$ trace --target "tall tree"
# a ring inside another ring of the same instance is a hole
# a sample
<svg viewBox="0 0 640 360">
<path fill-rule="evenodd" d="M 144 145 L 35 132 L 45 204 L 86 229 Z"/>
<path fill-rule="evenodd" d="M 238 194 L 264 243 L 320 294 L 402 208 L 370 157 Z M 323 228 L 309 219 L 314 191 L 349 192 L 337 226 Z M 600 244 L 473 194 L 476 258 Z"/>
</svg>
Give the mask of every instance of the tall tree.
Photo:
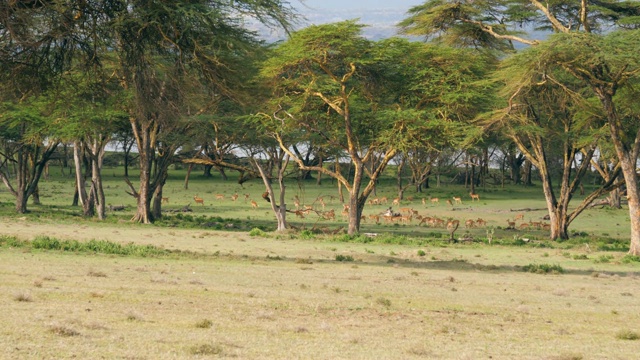
<svg viewBox="0 0 640 360">
<path fill-rule="evenodd" d="M 601 110 L 604 115 L 627 188 L 631 232 L 629 253 L 640 256 L 640 193 L 636 168 L 640 146 L 640 126 L 637 121 L 637 115 L 628 109 L 632 109 L 620 94 L 630 90 L 640 75 L 640 33 L 640 5 L 636 2 L 609 0 L 605 1 L 591 0 L 572 1 L 564 0 L 551 3 L 543 3 L 537 0 L 501 0 L 464 2 L 443 0 L 432 0 L 411 9 L 409 17 L 400 24 L 405 33 L 433 38 L 462 46 L 476 46 L 500 50 L 513 49 L 514 42 L 535 46 L 544 46 L 545 51 L 536 64 L 529 70 L 538 73 L 541 79 L 553 69 L 562 69 L 584 84 L 599 101 Z M 522 28 L 517 27 L 525 23 L 532 29 L 545 29 L 558 34 L 545 40 L 521 37 Z M 603 34 L 614 27 L 620 30 Z M 627 133 L 635 134 L 628 138 Z"/>
</svg>

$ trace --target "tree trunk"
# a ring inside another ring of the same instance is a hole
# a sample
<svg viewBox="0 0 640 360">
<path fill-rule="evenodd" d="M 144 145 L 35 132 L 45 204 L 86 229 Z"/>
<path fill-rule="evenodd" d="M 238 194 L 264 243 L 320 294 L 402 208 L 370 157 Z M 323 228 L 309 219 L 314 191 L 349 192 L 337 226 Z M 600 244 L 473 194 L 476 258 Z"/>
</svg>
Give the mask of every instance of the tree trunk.
<svg viewBox="0 0 640 360">
<path fill-rule="evenodd" d="M 621 137 L 624 131 L 613 102 L 613 94 L 608 91 L 609 89 L 603 89 L 596 87 L 596 91 L 604 108 L 609 126 L 611 137 L 621 168 L 625 181 L 627 189 L 627 195 L 630 219 L 630 245 L 629 252 L 631 255 L 640 256 L 640 196 L 638 186 L 638 175 L 636 171 L 636 166 L 638 158 L 638 146 L 637 139 L 640 134 L 640 129 L 636 135 L 636 141 L 630 149 L 624 143 Z"/>
<path fill-rule="evenodd" d="M 153 189 L 151 189 L 151 175 L 153 160 L 153 154 L 154 150 L 152 142 L 152 131 L 149 124 L 141 124 L 140 129 L 132 120 L 132 125 L 137 144 L 138 144 L 140 173 L 139 176 L 139 189 L 136 191 L 129 182 L 132 191 L 132 195 L 136 197 L 137 205 L 136 213 L 132 219 L 132 221 L 145 224 L 149 224 L 153 222 L 153 217 L 150 204 L 153 194 Z"/>
<path fill-rule="evenodd" d="M 351 191 L 349 195 L 349 210 L 348 229 L 347 231 L 349 235 L 354 235 L 358 233 L 360 228 L 360 224 L 361 216 L 364 204 L 361 207 L 359 204 L 359 197 L 361 188 L 364 169 L 363 168 L 364 166 L 361 162 L 355 161 L 353 165 L 354 169 L 354 177 L 352 183 L 352 187 Z"/>
<path fill-rule="evenodd" d="M 86 187 L 86 181 L 83 170 L 84 160 L 84 147 L 83 143 L 79 141 L 74 141 L 73 155 L 75 170 L 76 183 L 79 203 L 82 207 L 83 211 L 83 216 L 88 217 L 92 217 L 94 214 L 94 204 L 91 197 L 87 194 Z"/>
<path fill-rule="evenodd" d="M 193 164 L 189 164 L 186 176 L 185 175 L 184 188 L 186 190 L 188 190 L 188 186 L 191 172 L 193 168 L 194 165 Z"/>
<path fill-rule="evenodd" d="M 609 194 L 608 198 L 610 208 L 621 209 L 621 199 L 620 190 L 621 189 L 617 188 L 613 190 Z"/>
<path fill-rule="evenodd" d="M 106 210 L 105 197 L 101 173 L 104 155 L 105 153 L 103 144 L 98 142 L 94 142 L 92 152 L 92 189 L 94 189 L 94 193 L 93 195 L 98 219 L 103 221 L 106 217 Z"/>
<path fill-rule="evenodd" d="M 27 213 L 27 202 L 28 198 L 25 195 L 23 191 L 18 191 L 16 198 L 16 212 L 20 214 L 24 214 Z"/>
</svg>

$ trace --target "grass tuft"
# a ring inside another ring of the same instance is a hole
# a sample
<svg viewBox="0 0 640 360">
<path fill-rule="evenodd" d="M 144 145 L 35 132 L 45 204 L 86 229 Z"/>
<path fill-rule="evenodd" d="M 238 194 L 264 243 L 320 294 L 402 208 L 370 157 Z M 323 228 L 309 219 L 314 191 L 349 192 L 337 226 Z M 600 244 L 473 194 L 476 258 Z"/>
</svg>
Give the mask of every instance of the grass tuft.
<svg viewBox="0 0 640 360">
<path fill-rule="evenodd" d="M 33 300 L 30 293 L 26 292 L 24 292 L 14 293 L 13 298 L 14 300 L 20 302 L 32 302 Z"/>
<path fill-rule="evenodd" d="M 203 319 L 195 324 L 196 328 L 200 328 L 205 329 L 211 328 L 213 326 L 213 322 L 211 320 L 207 319 Z"/>
<path fill-rule="evenodd" d="M 189 351 L 192 355 L 218 355 L 222 354 L 223 350 L 222 346 L 217 345 L 205 344 L 201 344 L 199 345 L 195 345 L 190 348 Z"/>
<path fill-rule="evenodd" d="M 616 335 L 616 339 L 623 340 L 639 340 L 640 338 L 640 334 L 636 332 L 629 330 L 620 330 Z"/>
<path fill-rule="evenodd" d="M 59 324 L 54 324 L 49 327 L 49 331 L 57 335 L 67 337 L 79 336 L 80 334 L 79 332 L 65 325 Z"/>
</svg>

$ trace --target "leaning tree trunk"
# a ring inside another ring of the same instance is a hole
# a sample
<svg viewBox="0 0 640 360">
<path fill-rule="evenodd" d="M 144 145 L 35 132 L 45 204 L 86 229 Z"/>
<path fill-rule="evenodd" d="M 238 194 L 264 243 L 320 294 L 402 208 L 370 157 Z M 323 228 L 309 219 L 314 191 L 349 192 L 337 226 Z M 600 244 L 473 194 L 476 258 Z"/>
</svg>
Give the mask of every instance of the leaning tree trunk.
<svg viewBox="0 0 640 360">
<path fill-rule="evenodd" d="M 619 135 L 623 132 L 623 128 L 615 108 L 613 100 L 613 94 L 609 92 L 607 88 L 601 89 L 596 86 L 595 89 L 606 113 L 612 140 L 621 168 L 625 181 L 627 189 L 627 195 L 630 219 L 630 245 L 629 252 L 631 255 L 640 256 L 640 195 L 638 185 L 638 175 L 636 171 L 636 167 L 638 156 L 638 143 L 634 144 L 629 150 Z M 640 129 L 636 135 L 636 143 L 640 135 Z"/>
<path fill-rule="evenodd" d="M 79 203 L 82 206 L 83 216 L 88 217 L 92 217 L 94 214 L 94 202 L 92 197 L 86 192 L 86 182 L 83 170 L 83 144 L 79 141 L 74 142 L 73 154 L 75 170 L 76 183 Z"/>
</svg>

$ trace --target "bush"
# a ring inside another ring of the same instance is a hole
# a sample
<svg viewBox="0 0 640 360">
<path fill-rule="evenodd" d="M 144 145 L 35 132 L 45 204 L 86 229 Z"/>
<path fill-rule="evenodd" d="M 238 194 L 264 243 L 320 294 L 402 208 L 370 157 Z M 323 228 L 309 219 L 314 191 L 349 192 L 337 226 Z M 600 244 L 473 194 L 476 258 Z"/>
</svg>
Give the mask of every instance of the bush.
<svg viewBox="0 0 640 360">
<path fill-rule="evenodd" d="M 266 233 L 262 230 L 258 228 L 254 228 L 249 232 L 249 236 L 255 237 L 258 236 L 262 237 L 266 237 Z"/>
<path fill-rule="evenodd" d="M 352 256 L 348 255 L 341 255 L 339 254 L 335 256 L 335 260 L 337 261 L 344 262 L 350 262 L 354 261 L 354 258 Z"/>
<path fill-rule="evenodd" d="M 561 274 L 565 272 L 565 271 L 562 267 L 558 265 L 542 264 L 530 264 L 523 267 L 523 271 L 528 272 L 540 274 L 548 274 L 546 273 Z"/>
<path fill-rule="evenodd" d="M 616 338 L 620 340 L 636 340 L 640 339 L 640 334 L 637 334 L 639 333 L 628 330 L 623 330 L 621 331 L 620 331 L 616 334 Z"/>
</svg>

